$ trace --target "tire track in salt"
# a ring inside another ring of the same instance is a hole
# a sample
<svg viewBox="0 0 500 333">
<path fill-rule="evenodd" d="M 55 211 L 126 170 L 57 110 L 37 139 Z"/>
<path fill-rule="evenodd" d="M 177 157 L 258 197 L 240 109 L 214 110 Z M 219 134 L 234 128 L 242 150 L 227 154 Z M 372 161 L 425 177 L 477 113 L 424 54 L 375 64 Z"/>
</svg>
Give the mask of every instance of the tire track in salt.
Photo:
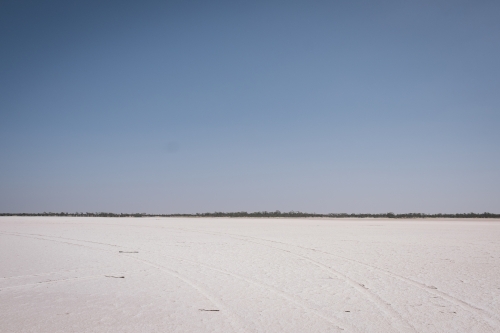
<svg viewBox="0 0 500 333">
<path fill-rule="evenodd" d="M 283 249 L 277 247 L 264 244 L 242 238 L 236 237 L 230 234 L 221 233 L 199 232 L 201 231 L 179 228 L 176 229 L 215 235 L 223 235 L 248 242 L 268 247 L 291 254 L 291 255 L 309 262 L 314 265 L 335 275 L 340 279 L 344 281 L 360 293 L 379 309 L 388 319 L 389 324 L 395 328 L 399 332 L 417 332 L 415 328 L 408 322 L 384 300 L 377 295 L 371 292 L 360 284 L 346 275 L 330 267 L 305 256 Z"/>
<path fill-rule="evenodd" d="M 230 322 L 230 324 L 235 332 L 244 331 L 243 329 L 238 329 L 235 327 L 243 327 L 240 321 L 235 314 L 230 314 L 225 305 L 212 296 L 202 288 L 185 277 L 178 272 L 162 265 L 159 265 L 148 260 L 140 259 L 128 254 L 125 254 L 121 256 L 128 257 L 162 271 L 166 272 L 171 275 L 174 276 L 185 283 L 189 285 L 196 290 L 207 299 L 220 310 L 223 310 Z"/>
<path fill-rule="evenodd" d="M 236 239 L 247 240 L 243 238 L 250 238 L 261 241 L 291 246 L 310 251 L 322 253 L 348 261 L 383 273 L 393 278 L 406 283 L 433 295 L 438 296 L 460 307 L 468 312 L 472 313 L 481 318 L 494 328 L 500 327 L 500 320 L 488 311 L 437 289 L 430 289 L 427 285 L 384 269 L 353 259 L 324 251 L 284 242 L 269 240 L 251 236 L 242 235 L 227 233 L 222 233 L 212 232 L 212 234 L 216 234 L 237 237 L 243 237 Z M 166 229 L 174 229 L 209 234 L 211 233 L 208 232 L 171 227 L 151 226 L 145 226 L 130 224 L 126 226 L 155 228 Z M 107 223 L 105 225 L 114 226 L 120 226 L 115 224 Z"/>
<path fill-rule="evenodd" d="M 108 273 L 105 275 L 102 274 L 89 276 L 79 277 L 74 277 L 54 280 L 50 280 L 31 283 L 20 285 L 4 287 L 0 287 L 0 291 L 3 291 L 13 289 L 17 289 L 25 287 L 34 286 L 38 286 L 48 284 L 55 284 L 63 282 L 79 282 L 79 281 L 95 279 L 102 278 L 106 278 L 106 275 L 119 275 L 121 274 L 133 272 L 134 271 L 119 271 L 121 272 L 116 272 Z"/>
<path fill-rule="evenodd" d="M 67 273 L 76 272 L 77 272 L 83 269 L 79 268 L 78 269 L 62 270 L 44 273 L 26 275 L 22 275 L 5 277 L 0 277 L 0 281 L 20 279 L 32 278 L 36 277 L 40 277 L 54 275 Z M 95 266 L 90 266 L 86 268 L 90 268 L 95 269 L 99 267 Z M 127 271 L 130 272 L 135 272 L 133 271 Z"/>
<path fill-rule="evenodd" d="M 214 305 L 224 310 L 226 316 L 229 320 L 232 327 L 235 332 L 243 332 L 243 329 L 238 329 L 235 327 L 242 327 L 238 318 L 227 309 L 227 307 L 213 297 L 207 292 L 202 288 L 191 281 L 187 278 L 183 276 L 179 273 L 173 270 L 163 267 L 161 267 L 153 263 L 135 257 L 127 254 L 121 254 L 119 255 L 112 251 L 111 250 L 99 249 L 84 245 L 78 244 L 62 241 L 44 238 L 36 237 L 29 235 L 24 235 L 19 233 L 15 234 L 11 234 L 4 232 L 0 232 L 2 234 L 10 235 L 20 237 L 24 237 L 28 238 L 49 241 L 59 243 L 70 244 L 68 245 L 78 246 L 98 251 L 110 253 L 116 256 L 123 257 L 127 257 L 145 264 L 167 273 L 175 277 L 190 286 L 207 299 Z M 49 238 L 52 236 L 43 236 Z M 87 242 L 85 241 L 78 240 L 81 242 Z"/>
<path fill-rule="evenodd" d="M 28 235 L 44 237 L 56 238 L 60 239 L 77 241 L 82 242 L 96 244 L 109 246 L 116 247 L 121 247 L 123 246 L 112 244 L 99 242 L 91 241 L 83 241 L 78 239 L 62 237 L 60 236 L 50 236 L 39 234 L 27 233 L 23 233 L 9 232 L 12 234 Z M 6 233 L 4 232 L 0 232 L 1 233 Z"/>
<path fill-rule="evenodd" d="M 175 259 L 192 264 L 210 269 L 229 276 L 245 281 L 250 284 L 252 284 L 276 294 L 290 302 L 300 307 L 307 312 L 309 312 L 319 317 L 332 324 L 336 327 L 341 330 L 345 330 L 346 327 L 352 332 L 357 332 L 359 331 L 349 324 L 342 322 L 335 318 L 329 317 L 297 300 L 294 296 L 273 287 L 263 282 L 240 275 L 226 270 L 191 260 L 175 256 L 167 255 L 163 254 L 163 256 Z M 338 326 L 342 325 L 343 327 Z"/>
<path fill-rule="evenodd" d="M 0 277 L 0 280 L 7 280 L 20 279 L 34 277 L 39 277 L 52 275 L 65 273 L 74 272 L 78 271 L 80 269 L 74 269 L 70 270 L 62 270 L 44 273 L 35 274 L 27 275 L 22 275 L 6 277 Z"/>
<path fill-rule="evenodd" d="M 185 262 L 210 269 L 226 275 L 228 275 L 238 279 L 243 280 L 251 284 L 258 286 L 276 294 L 302 308 L 307 312 L 310 312 L 332 324 L 334 324 L 340 331 L 345 329 L 339 326 L 339 324 L 349 328 L 350 332 L 358 332 L 358 330 L 346 323 L 341 323 L 336 319 L 324 315 L 317 310 L 313 309 L 301 302 L 296 300 L 293 296 L 271 286 L 253 279 L 248 278 L 238 274 L 219 268 L 191 260 L 175 256 L 161 254 L 165 257 L 176 259 Z M 140 259 L 129 255 L 123 255 L 145 263 L 159 269 L 169 269 L 164 266 L 144 259 Z M 143 253 L 152 253 L 149 251 L 140 251 Z"/>
<path fill-rule="evenodd" d="M 496 317 L 488 311 L 444 292 L 434 289 L 429 289 L 429 286 L 381 268 L 353 259 L 339 255 L 323 251 L 294 244 L 258 238 L 250 236 L 225 233 L 219 233 L 222 235 L 250 238 L 265 242 L 269 242 L 279 244 L 300 248 L 305 250 L 323 253 L 335 257 L 375 270 L 420 289 L 425 292 L 438 296 L 460 307 L 465 310 L 474 314 L 482 318 L 491 325 L 494 325 L 493 329 L 500 327 L 500 323 Z M 145 227 L 166 229 L 165 227 L 128 224 L 126 226 L 139 227 Z M 88 223 L 71 223 L 48 223 L 51 224 L 75 224 L 88 225 Z M 114 226 L 124 226 L 119 224 L 104 223 L 105 225 Z M 184 230 L 179 228 L 168 227 L 168 229 L 177 229 Z M 203 233 L 205 232 L 196 230 L 191 231 Z"/>
<path fill-rule="evenodd" d="M 222 235 L 226 235 L 235 237 L 250 238 L 262 241 L 280 244 L 299 248 L 315 252 L 322 253 L 335 257 L 370 268 L 372 270 L 379 271 L 395 279 L 399 280 L 431 294 L 438 296 L 460 307 L 465 310 L 478 316 L 488 323 L 493 329 L 500 327 L 500 320 L 494 315 L 485 310 L 442 291 L 430 288 L 429 286 L 411 279 L 373 265 L 367 264 L 363 262 L 343 256 L 324 251 L 288 243 L 270 240 L 249 236 L 226 233 L 219 233 Z"/>
<path fill-rule="evenodd" d="M 84 245 L 72 243 L 70 242 L 60 241 L 49 239 L 37 237 L 19 233 L 12 233 L 4 232 L 0 232 L 0 234 L 8 235 L 12 236 L 23 237 L 27 238 L 34 239 L 49 241 L 77 246 L 99 251 L 99 250 L 106 251 L 106 250 L 99 249 L 90 247 Z M 51 237 L 49 236 L 43 236 L 46 237 Z"/>
<path fill-rule="evenodd" d="M 352 259 L 349 259 L 345 257 L 332 254 L 323 251 L 317 250 L 315 251 L 320 252 L 334 256 L 336 256 L 347 261 L 354 262 L 360 265 L 370 268 L 370 269 L 379 271 L 393 278 L 406 283 L 422 290 L 426 292 L 440 297 L 456 305 L 469 312 L 471 312 L 480 317 L 484 319 L 492 328 L 496 328 L 500 327 L 500 321 L 492 314 L 491 314 L 486 310 L 473 305 L 474 304 L 469 303 L 437 289 L 432 288 L 424 284 L 406 277 L 402 276 L 387 270 Z"/>
<path fill-rule="evenodd" d="M 307 261 L 314 265 L 335 275 L 341 280 L 343 280 L 357 291 L 363 295 L 383 313 L 389 318 L 388 323 L 400 332 L 416 332 L 415 328 L 408 322 L 384 300 L 377 295 L 369 291 L 359 283 L 340 272 L 330 267 L 305 256 L 296 253 L 276 247 L 252 241 L 244 238 L 244 237 L 251 238 L 246 236 L 236 235 L 227 233 L 209 232 L 182 228 L 153 226 L 145 226 L 150 228 L 171 229 L 213 235 L 224 236 L 268 247 L 291 254 L 291 255 Z M 128 225 L 135 227 L 144 227 L 137 225 Z"/>
<path fill-rule="evenodd" d="M 416 287 L 426 292 L 440 297 L 460 307 L 465 310 L 474 314 L 482 318 L 493 328 L 497 328 L 500 327 L 500 321 L 492 314 L 485 310 L 442 291 L 432 288 L 422 283 L 381 268 L 376 266 L 365 263 L 354 259 L 320 250 L 305 247 L 298 245 L 286 243 L 284 242 L 274 241 L 248 236 L 250 239 L 251 238 L 269 242 L 292 246 L 316 252 L 322 253 L 364 266 L 374 270 L 379 271 L 391 277 Z M 247 237 L 247 236 L 241 236 L 242 237 Z"/>
<path fill-rule="evenodd" d="M 164 256 L 200 266 L 240 279 L 276 294 L 290 302 L 300 307 L 304 310 L 317 316 L 332 324 L 340 330 L 344 330 L 344 326 L 351 332 L 360 332 L 351 325 L 344 322 L 340 322 L 337 318 L 333 318 L 325 315 L 320 312 L 297 300 L 294 295 L 291 295 L 264 283 L 240 275 L 232 272 L 187 259 L 168 255 L 164 255 Z M 51 236 L 36 234 L 23 234 L 17 233 L 13 235 L 57 242 L 74 245 L 81 246 L 95 250 L 109 252 L 114 254 L 113 251 L 94 248 L 84 245 L 71 243 L 48 239 L 35 237 L 33 235 L 51 238 L 63 238 L 61 237 Z M 138 258 L 127 254 L 122 254 L 119 256 L 125 256 L 144 263 L 158 269 L 165 269 L 170 270 L 171 273 L 179 275 L 179 273 L 156 263 L 143 259 Z M 124 247 L 118 245 L 94 242 L 85 240 L 71 239 L 75 241 L 101 244 L 108 245 L 115 247 Z M 149 251 L 140 251 L 147 253 L 152 253 Z M 225 307 L 214 303 L 221 308 Z M 178 229 L 181 230 L 191 232 L 188 230 Z M 184 281 L 184 282 L 188 283 L 190 282 Z M 180 275 L 178 278 L 181 279 Z"/>
</svg>

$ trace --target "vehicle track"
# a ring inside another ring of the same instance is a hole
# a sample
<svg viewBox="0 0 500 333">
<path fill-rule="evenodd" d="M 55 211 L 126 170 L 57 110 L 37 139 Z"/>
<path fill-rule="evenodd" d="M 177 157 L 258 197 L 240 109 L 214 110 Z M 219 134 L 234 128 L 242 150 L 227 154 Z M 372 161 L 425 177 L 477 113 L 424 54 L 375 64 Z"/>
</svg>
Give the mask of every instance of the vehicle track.
<svg viewBox="0 0 500 333">
<path fill-rule="evenodd" d="M 68 238 L 59 236 L 49 236 L 41 234 L 25 233 L 21 233 L 24 235 L 28 235 L 44 237 L 48 237 L 61 239 L 68 240 L 78 241 L 82 242 L 82 241 L 82 240 L 72 238 Z M 88 243 L 103 245 L 115 247 L 121 247 L 123 246 L 107 243 L 98 242 L 92 241 L 83 241 L 83 242 Z M 12 234 L 16 234 L 16 232 L 11 232 Z M 0 232 L 5 234 L 7 232 Z"/>
<path fill-rule="evenodd" d="M 3 280 L 20 279 L 34 277 L 39 277 L 52 275 L 64 273 L 75 272 L 79 270 L 80 269 L 74 269 L 70 270 L 62 270 L 44 273 L 35 274 L 27 275 L 12 276 L 6 277 L 0 277 L 0 281 Z"/>
<path fill-rule="evenodd" d="M 126 226 L 155 228 L 166 229 L 177 229 L 177 230 L 232 237 L 236 239 L 254 243 L 264 246 L 270 246 L 249 240 L 250 239 L 263 242 L 272 243 L 298 248 L 309 251 L 321 253 L 363 266 L 372 271 L 376 271 L 420 289 L 425 292 L 442 298 L 481 318 L 493 328 L 496 329 L 500 326 L 500 322 L 496 317 L 488 311 L 437 289 L 432 289 L 427 285 L 376 266 L 340 255 L 316 249 L 289 243 L 271 240 L 250 236 L 219 232 L 209 232 L 197 230 L 171 227 L 153 226 L 145 226 L 130 224 Z M 300 257 L 301 255 L 293 252 L 275 247 L 272 247 L 281 251 L 288 252 Z M 309 257 L 303 256 L 305 260 L 312 260 L 316 264 L 323 265 L 322 263 L 316 262 Z M 114 246 L 118 245 L 94 242 L 98 244 Z M 105 223 L 106 225 L 115 226 L 124 226 L 115 224 Z M 328 270 L 333 268 L 324 265 Z M 351 283 L 358 284 L 353 279 Z M 359 283 L 358 287 L 365 289 Z M 82 240 L 73 239 L 77 242 Z M 84 223 L 78 223 L 80 224 L 89 225 Z M 342 273 L 336 272 L 335 274 Z M 356 290 L 362 291 L 357 288 Z"/>
<path fill-rule="evenodd" d="M 361 294 L 379 309 L 383 313 L 386 318 L 388 323 L 400 332 L 416 332 L 416 329 L 399 313 L 395 309 L 391 307 L 389 303 L 382 299 L 381 297 L 365 288 L 362 284 L 354 280 L 343 273 L 308 257 L 294 252 L 277 247 L 253 241 L 248 239 L 249 238 L 261 241 L 266 241 L 286 245 L 293 245 L 287 243 L 271 241 L 254 237 L 229 233 L 215 232 L 209 232 L 192 229 L 173 227 L 149 226 L 141 226 L 132 224 L 126 226 L 141 227 L 146 227 L 160 229 L 172 229 L 186 232 L 193 232 L 211 235 L 223 236 L 272 248 L 289 254 L 296 257 L 307 261 L 321 269 L 325 270 L 334 275 L 339 279 L 344 281 L 354 289 Z M 315 250 L 298 246 L 299 248 L 303 248 L 309 250 Z M 108 224 L 106 225 L 117 226 L 114 224 Z M 108 245 L 117 246 L 117 245 L 108 244 Z"/>
<path fill-rule="evenodd" d="M 76 282 L 84 280 L 96 279 L 101 278 L 105 278 L 106 276 L 107 275 L 100 274 L 98 275 L 87 276 L 81 277 L 74 277 L 54 280 L 50 280 L 31 283 L 20 285 L 4 287 L 0 287 L 0 291 L 4 291 L 6 290 L 24 288 L 22 287 L 36 286 L 48 284 L 56 284 L 62 282 L 67 282 L 74 281 Z M 123 274 L 125 273 L 122 271 L 120 272 L 109 273 L 108 275 Z M 129 270 L 128 273 L 130 272 Z"/>
<path fill-rule="evenodd" d="M 321 253 L 328 255 L 369 268 L 369 269 L 378 271 L 395 279 L 401 281 L 433 295 L 438 296 L 462 308 L 463 309 L 480 317 L 489 324 L 492 328 L 496 328 L 500 327 L 500 319 L 488 311 L 437 289 L 432 289 L 427 285 L 376 266 L 365 263 L 354 259 L 320 250 L 289 243 L 271 240 L 250 236 L 219 232 L 209 232 L 191 229 L 171 227 L 154 226 L 150 226 L 131 224 L 127 224 L 127 226 L 138 227 L 143 227 L 165 229 L 173 229 L 196 232 L 215 235 L 225 235 L 237 239 L 247 241 L 245 238 L 249 238 L 261 241 L 279 244 L 299 248 L 310 251 Z M 72 222 L 59 222 L 55 224 L 76 224 Z M 110 223 L 102 223 L 111 226 L 124 226 Z M 88 223 L 79 223 L 77 224 L 88 225 Z"/>
<path fill-rule="evenodd" d="M 293 256 L 303 259 L 320 268 L 329 272 L 345 282 L 366 298 L 380 310 L 388 318 L 387 322 L 399 332 L 417 332 L 415 328 L 407 321 L 384 300 L 374 293 L 371 292 L 361 284 L 335 269 L 305 256 L 295 253 L 291 251 L 268 245 L 237 237 L 233 237 L 233 238 L 268 247 L 291 254 Z M 203 233 L 217 235 L 228 235 L 223 233 L 219 233 L 201 232 Z M 194 230 L 179 228 L 176 229 L 188 231 L 194 231 Z"/>
<path fill-rule="evenodd" d="M 174 270 L 150 261 L 142 259 L 140 259 L 128 254 L 124 254 L 123 256 L 131 258 L 142 263 L 150 266 L 174 276 L 185 283 L 189 285 L 196 290 L 213 304 L 219 311 L 223 310 L 226 316 L 229 320 L 232 327 L 235 332 L 241 332 L 243 331 L 241 322 L 237 316 L 231 313 L 228 307 L 214 297 L 212 297 L 209 293 L 199 286 L 191 281 L 187 278 L 178 272 Z"/>
<path fill-rule="evenodd" d="M 386 322 L 400 332 L 416 332 L 415 328 L 410 324 L 386 302 L 377 295 L 370 292 L 359 283 L 353 280 L 344 274 L 336 270 L 310 258 L 287 250 L 241 238 L 242 236 L 224 233 L 210 232 L 205 232 L 196 230 L 181 228 L 167 228 L 178 230 L 185 232 L 194 232 L 212 235 L 230 237 L 240 240 L 272 248 L 278 250 L 307 261 L 321 269 L 325 270 L 334 275 L 339 279 L 347 283 L 358 292 L 362 294 L 382 312 L 389 318 Z M 257 285 L 281 296 L 308 311 L 314 313 L 320 317 L 333 324 L 338 326 L 339 323 L 332 318 L 327 317 L 292 298 L 285 293 L 268 285 L 244 277 L 233 273 L 200 263 L 177 257 L 169 256 L 169 257 L 197 264 L 207 268 L 215 270 L 244 280 L 249 283 Z M 70 239 L 75 241 L 102 244 L 117 247 L 124 247 L 119 245 L 86 241 L 75 239 Z M 55 238 L 68 239 L 63 237 L 42 235 L 38 234 L 27 234 L 32 235 Z M 343 327 L 352 326 L 345 323 L 340 323 Z M 354 327 L 349 327 L 351 331 L 355 331 Z M 166 229 L 162 227 L 154 227 L 148 227 Z M 131 257 L 137 260 L 137 257 Z"/>
<path fill-rule="evenodd" d="M 481 317 L 490 324 L 494 328 L 500 327 L 500 320 L 486 310 L 478 307 L 472 304 L 457 298 L 449 294 L 416 281 L 376 266 L 343 256 L 324 251 L 293 244 L 282 242 L 263 239 L 250 236 L 227 234 L 228 235 L 240 237 L 244 237 L 290 246 L 325 254 L 367 267 L 367 268 L 381 272 L 393 278 L 404 282 L 420 289 L 426 292 L 440 297 L 456 305 L 469 312 L 471 312 Z M 220 234 L 226 234 L 225 232 Z"/>
<path fill-rule="evenodd" d="M 49 241 L 83 247 L 94 250 L 98 251 L 107 252 L 117 256 L 128 257 L 134 260 L 138 261 L 155 268 L 159 270 L 167 273 L 173 276 L 192 287 L 194 289 L 212 303 L 212 304 L 220 309 L 223 309 L 226 316 L 229 320 L 232 327 L 235 332 L 243 332 L 242 326 L 239 319 L 233 314 L 231 312 L 227 307 L 210 295 L 199 286 L 194 283 L 187 278 L 183 276 L 179 273 L 171 269 L 164 267 L 158 265 L 148 261 L 137 258 L 128 254 L 122 254 L 120 255 L 113 251 L 97 248 L 93 248 L 89 246 L 56 240 L 50 239 L 46 239 L 52 237 L 50 236 L 42 236 L 47 238 L 43 238 L 37 237 L 30 235 L 24 235 L 20 233 L 12 233 L 0 232 L 0 233 L 19 237 L 23 237 L 42 240 Z M 87 242 L 79 240 L 77 241 L 83 242 Z"/>
<path fill-rule="evenodd" d="M 167 255 L 163 255 L 163 256 L 198 266 L 204 267 L 235 278 L 240 279 L 249 283 L 265 289 L 270 292 L 274 293 L 280 296 L 290 302 L 300 307 L 307 312 L 309 312 L 319 317 L 332 324 L 337 328 L 344 331 L 344 328 L 339 326 L 340 325 L 348 327 L 351 332 L 358 332 L 358 330 L 346 323 L 340 323 L 338 320 L 324 315 L 318 311 L 309 307 L 301 302 L 295 299 L 295 297 L 262 282 L 257 281 L 229 271 L 195 261 L 175 256 Z M 138 259 L 146 263 L 150 263 L 161 267 L 162 266 L 143 259 Z"/>
<path fill-rule="evenodd" d="M 351 331 L 359 331 L 353 327 L 349 324 L 344 322 L 340 322 L 337 318 L 327 316 L 305 304 L 303 299 L 292 294 L 285 292 L 257 279 L 246 277 L 236 273 L 231 272 L 227 270 L 219 268 L 196 261 L 175 256 L 168 255 L 162 254 L 163 256 L 175 259 L 192 264 L 210 269 L 233 277 L 247 282 L 267 290 L 278 295 L 292 303 L 302 308 L 307 312 L 312 313 L 336 326 L 343 331 L 345 326 Z M 337 326 L 342 325 L 343 327 Z"/>
<path fill-rule="evenodd" d="M 168 255 L 164 255 L 164 256 L 200 266 L 240 279 L 265 289 L 276 294 L 290 302 L 300 307 L 304 310 L 317 316 L 332 324 L 340 330 L 344 330 L 344 327 L 347 328 L 352 332 L 358 332 L 358 330 L 348 323 L 341 322 L 336 318 L 329 317 L 297 300 L 296 297 L 266 284 L 240 275 L 235 273 L 198 262 L 179 257 Z M 113 251 L 90 247 L 85 245 L 50 239 L 51 238 L 58 238 L 69 239 L 61 237 L 37 234 L 19 233 L 13 233 L 10 235 L 50 241 L 80 246 L 99 251 L 103 251 L 115 254 Z M 179 273 L 159 264 L 124 253 L 119 256 L 125 256 L 159 269 L 163 268 L 169 270 L 175 274 Z M 72 239 L 72 240 L 84 243 L 96 243 L 91 241 Z M 106 244 L 114 247 L 124 247 L 115 244 Z M 149 251 L 141 251 L 145 253 L 152 253 Z M 107 243 L 98 243 L 99 244 L 105 244 Z"/>
</svg>

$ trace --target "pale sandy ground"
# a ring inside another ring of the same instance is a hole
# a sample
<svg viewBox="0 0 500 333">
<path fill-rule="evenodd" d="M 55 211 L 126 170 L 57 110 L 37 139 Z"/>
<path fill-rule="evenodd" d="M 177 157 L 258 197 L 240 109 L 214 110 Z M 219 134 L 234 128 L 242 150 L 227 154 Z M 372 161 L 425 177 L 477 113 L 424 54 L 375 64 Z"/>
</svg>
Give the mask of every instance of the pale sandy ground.
<svg viewBox="0 0 500 333">
<path fill-rule="evenodd" d="M 0 332 L 336 332 L 500 332 L 500 220 L 394 220 L 372 219 L 186 219 L 124 218 L 0 217 Z"/>
</svg>

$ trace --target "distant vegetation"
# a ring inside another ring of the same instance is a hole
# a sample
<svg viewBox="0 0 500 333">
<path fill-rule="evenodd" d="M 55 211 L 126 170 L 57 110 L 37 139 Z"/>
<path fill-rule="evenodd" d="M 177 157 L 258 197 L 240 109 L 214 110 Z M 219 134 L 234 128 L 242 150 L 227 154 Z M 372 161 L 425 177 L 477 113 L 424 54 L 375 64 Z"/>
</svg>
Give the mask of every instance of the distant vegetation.
<svg viewBox="0 0 500 333">
<path fill-rule="evenodd" d="M 0 216 L 52 216 L 75 217 L 248 217 L 269 218 L 273 217 L 294 218 L 314 217 L 331 218 L 397 218 L 401 219 L 416 218 L 500 218 L 500 214 L 488 213 L 472 213 L 444 214 L 440 213 L 436 214 L 414 213 L 395 214 L 391 212 L 387 213 L 373 214 L 356 214 L 338 213 L 320 214 L 295 211 L 285 212 L 275 211 L 273 212 L 264 211 L 260 212 L 220 212 L 208 213 L 186 214 L 158 214 L 136 213 L 109 213 L 105 212 L 83 213 L 69 213 L 65 212 L 55 213 L 51 212 L 35 213 L 0 213 Z"/>
</svg>

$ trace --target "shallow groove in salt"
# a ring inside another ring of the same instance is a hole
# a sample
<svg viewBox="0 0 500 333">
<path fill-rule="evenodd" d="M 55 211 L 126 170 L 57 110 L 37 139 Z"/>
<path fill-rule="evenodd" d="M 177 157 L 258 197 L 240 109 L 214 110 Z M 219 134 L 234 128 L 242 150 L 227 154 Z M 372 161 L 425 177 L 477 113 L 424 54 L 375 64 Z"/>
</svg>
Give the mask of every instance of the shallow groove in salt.
<svg viewBox="0 0 500 333">
<path fill-rule="evenodd" d="M 175 218 L 140 218 L 0 217 L 0 332 L 306 332 L 500 332 L 500 286 L 497 281 L 500 274 L 500 220 L 482 220 L 296 219 Z"/>
</svg>

